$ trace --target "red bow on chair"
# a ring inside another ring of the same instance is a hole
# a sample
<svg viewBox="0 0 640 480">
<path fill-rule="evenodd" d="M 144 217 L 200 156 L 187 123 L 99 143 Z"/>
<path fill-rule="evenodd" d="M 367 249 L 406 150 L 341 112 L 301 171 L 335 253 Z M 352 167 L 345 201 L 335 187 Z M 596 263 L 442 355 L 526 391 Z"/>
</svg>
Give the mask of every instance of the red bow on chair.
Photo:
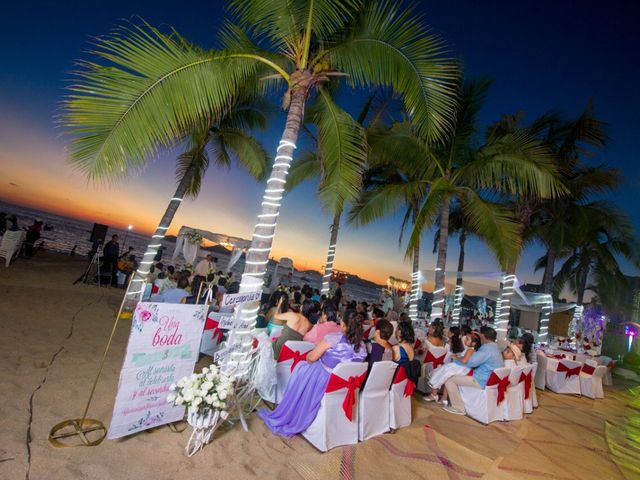
<svg viewBox="0 0 640 480">
<path fill-rule="evenodd" d="M 525 399 L 529 399 L 532 382 L 532 373 L 531 371 L 527 374 L 526 375 L 523 371 L 519 379 L 519 383 L 523 382 L 524 380 L 524 387 Z"/>
<path fill-rule="evenodd" d="M 291 366 L 291 373 L 294 370 L 296 365 L 301 361 L 306 359 L 308 352 L 302 353 L 291 349 L 285 345 L 282 346 L 277 362 L 280 363 L 292 359 L 294 360 Z"/>
<path fill-rule="evenodd" d="M 397 371 L 394 379 L 392 384 L 397 384 L 403 382 L 401 381 L 407 380 L 407 382 L 404 391 L 404 398 L 412 395 L 415 387 L 415 383 L 409 379 L 406 373 L 406 369 L 404 367 L 400 367 Z"/>
<path fill-rule="evenodd" d="M 368 341 L 370 333 L 372 329 L 373 328 L 370 328 L 363 332 L 363 339 Z"/>
<path fill-rule="evenodd" d="M 414 349 L 416 350 L 418 349 L 422 346 L 422 342 L 418 339 L 417 338 L 414 345 Z"/>
<path fill-rule="evenodd" d="M 505 393 L 510 383 L 508 374 L 501 380 L 493 371 L 487 382 L 486 386 L 493 386 L 497 385 L 498 394 L 497 399 L 497 406 L 503 401 L 505 397 Z"/>
<path fill-rule="evenodd" d="M 570 368 L 561 362 L 559 362 L 556 372 L 566 372 L 565 374 L 565 378 L 570 378 L 570 377 L 575 375 L 579 375 L 581 368 L 580 366 L 574 368 Z"/>
<path fill-rule="evenodd" d="M 467 374 L 467 376 L 471 376 L 471 378 L 474 374 L 474 368 L 471 368 Z"/>
<path fill-rule="evenodd" d="M 588 375 L 593 375 L 593 374 L 595 371 L 595 367 L 592 366 L 585 363 L 586 364 L 583 364 L 581 371 Z"/>
<path fill-rule="evenodd" d="M 355 403 L 355 395 L 356 389 L 359 389 L 364 381 L 366 376 L 366 371 L 360 376 L 352 376 L 347 379 L 346 380 L 332 373 L 330 376 L 325 392 L 330 393 L 347 387 L 347 392 L 343 404 L 343 409 L 347 418 L 351 421 L 353 421 L 353 407 Z"/>
<path fill-rule="evenodd" d="M 440 366 L 443 365 L 445 360 L 446 354 L 443 354 L 443 355 L 439 357 L 435 357 L 430 351 L 427 351 L 425 358 L 424 363 L 432 363 L 432 365 L 434 370 Z"/>
<path fill-rule="evenodd" d="M 212 339 L 216 339 L 216 344 L 220 344 L 224 337 L 224 333 L 223 330 L 218 328 L 219 322 L 208 317 L 206 318 L 204 330 L 214 330 L 213 332 Z"/>
</svg>

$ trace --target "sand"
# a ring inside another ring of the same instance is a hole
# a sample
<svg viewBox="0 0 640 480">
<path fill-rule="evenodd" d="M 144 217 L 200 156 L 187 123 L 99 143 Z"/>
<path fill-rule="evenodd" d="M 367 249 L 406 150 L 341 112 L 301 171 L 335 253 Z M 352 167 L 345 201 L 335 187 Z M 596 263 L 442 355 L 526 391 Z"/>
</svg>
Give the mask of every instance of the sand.
<svg viewBox="0 0 640 480">
<path fill-rule="evenodd" d="M 61 421 L 82 415 L 123 291 L 71 283 L 83 272 L 84 260 L 45 252 L 30 260 L 20 259 L 8 268 L 0 267 L 0 311 L 2 315 L 0 342 L 0 479 L 161 479 L 190 478 L 243 479 L 248 478 L 309 479 L 344 478 L 357 479 L 396 478 L 505 478 L 610 479 L 637 478 L 638 473 L 619 467 L 610 453 L 605 433 L 606 423 L 623 426 L 636 411 L 627 405 L 631 396 L 622 387 L 606 388 L 606 399 L 599 401 L 539 392 L 540 409 L 523 421 L 482 425 L 465 417 L 450 415 L 414 396 L 414 421 L 410 427 L 352 446 L 321 454 L 299 436 L 288 440 L 273 436 L 255 416 L 251 417 L 247 434 L 238 425 L 220 432 L 211 444 L 191 459 L 182 453 L 190 431 L 175 434 L 166 427 L 114 441 L 105 440 L 100 446 L 54 449 L 46 441 L 51 427 Z M 117 330 L 88 416 L 109 424 L 130 323 L 123 320 Z"/>
</svg>

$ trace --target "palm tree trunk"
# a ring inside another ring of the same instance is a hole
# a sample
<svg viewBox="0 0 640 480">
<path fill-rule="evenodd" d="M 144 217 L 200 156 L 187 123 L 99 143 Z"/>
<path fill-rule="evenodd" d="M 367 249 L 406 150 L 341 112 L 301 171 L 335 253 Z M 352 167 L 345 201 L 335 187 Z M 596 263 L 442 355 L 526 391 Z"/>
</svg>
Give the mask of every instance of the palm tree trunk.
<svg viewBox="0 0 640 480">
<path fill-rule="evenodd" d="M 304 115 L 305 101 L 311 85 L 311 74 L 307 72 L 295 72 L 300 74 L 293 84 L 285 127 L 279 144 L 271 173 L 267 183 L 257 224 L 255 226 L 251 244 L 246 257 L 246 263 L 240 286 L 239 293 L 261 292 L 263 286 L 273 239 L 287 175 Z M 238 317 L 241 324 L 229 334 L 228 345 L 234 351 L 225 361 L 225 368 L 237 367 L 235 373 L 236 377 L 244 377 L 250 367 L 250 357 L 252 349 L 252 333 L 255 328 L 255 323 L 260 302 L 260 296 L 256 300 L 242 304 L 239 308 Z"/>
<path fill-rule="evenodd" d="M 419 244 L 414 247 L 413 252 L 412 282 L 412 287 L 409 308 L 409 315 L 412 320 L 418 320 L 418 302 L 422 295 L 422 286 L 420 268 L 420 246 Z"/>
<path fill-rule="evenodd" d="M 155 256 L 177 211 L 192 180 L 196 170 L 196 163 L 195 159 L 189 166 L 182 178 L 160 221 L 142 258 L 138 269 L 134 272 L 125 294 L 125 301 L 123 307 L 124 311 L 132 311 L 144 292 L 146 281 Z"/>
<path fill-rule="evenodd" d="M 448 244 L 449 230 L 450 200 L 447 196 L 443 201 L 440 214 L 440 233 L 438 245 L 438 251 L 435 275 L 435 285 L 434 296 L 432 304 L 432 318 L 434 315 L 434 308 L 440 310 L 435 312 L 435 315 L 441 315 L 444 307 L 445 285 L 445 275 Z"/>
<path fill-rule="evenodd" d="M 463 279 L 462 274 L 464 270 L 465 254 L 466 233 L 462 232 L 459 238 L 459 243 L 460 249 L 458 262 L 456 286 L 463 286 Z"/>
<path fill-rule="evenodd" d="M 555 247 L 549 246 L 546 257 L 546 264 L 543 275 L 541 285 L 542 283 L 542 293 L 552 294 L 553 288 L 553 283 L 554 269 L 556 257 L 556 252 Z"/>
<path fill-rule="evenodd" d="M 577 286 L 577 305 L 583 305 L 589 271 L 588 267 L 583 269 L 585 273 L 581 273 L 581 277 Z"/>
<path fill-rule="evenodd" d="M 342 210 L 341 208 L 335 215 L 333 222 L 330 228 L 331 229 L 330 240 L 322 283 L 321 295 L 322 294 L 328 295 L 330 289 L 330 285 L 334 262 L 336 245 Z"/>
</svg>

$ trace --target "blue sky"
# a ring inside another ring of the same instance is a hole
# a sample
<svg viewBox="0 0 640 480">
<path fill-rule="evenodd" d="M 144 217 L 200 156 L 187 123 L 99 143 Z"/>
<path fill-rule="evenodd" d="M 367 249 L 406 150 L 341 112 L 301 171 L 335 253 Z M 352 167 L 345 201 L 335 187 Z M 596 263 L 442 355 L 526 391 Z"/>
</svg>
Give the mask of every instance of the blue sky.
<svg viewBox="0 0 640 480">
<path fill-rule="evenodd" d="M 444 37 L 453 55 L 462 58 L 468 77 L 488 76 L 494 81 L 480 118 L 484 126 L 504 114 L 523 110 L 529 120 L 550 109 L 558 110 L 576 117 L 592 97 L 598 115 L 609 123 L 610 144 L 599 156 L 588 160 L 593 164 L 605 164 L 623 170 L 624 186 L 610 198 L 627 211 L 639 228 L 640 169 L 635 154 L 640 122 L 640 90 L 636 87 L 640 66 L 636 58 L 639 47 L 637 20 L 640 9 L 634 2 L 525 2 L 452 0 L 414 2 L 434 30 Z M 148 228 L 158 220 L 174 188 L 173 165 L 176 152 L 168 152 L 139 176 L 112 187 L 90 185 L 66 163 L 61 133 L 53 123 L 75 59 L 85 58 L 91 37 L 107 33 L 124 19 L 136 20 L 137 15 L 155 26 L 173 26 L 186 38 L 205 46 L 214 46 L 216 30 L 224 13 L 220 1 L 194 3 L 150 1 L 83 1 L 49 2 L 36 1 L 3 5 L 4 28 L 0 29 L 0 50 L 4 65 L 0 77 L 0 159 L 5 175 L 0 176 L 0 198 L 121 225 L 132 223 Z M 229 171 L 209 170 L 199 200 L 183 205 L 175 225 L 186 224 L 249 238 L 263 189 L 237 168 Z M 325 257 L 331 216 L 321 210 L 310 182 L 286 196 L 274 245 L 274 256 L 292 255 L 298 266 L 319 269 Z M 335 266 L 379 281 L 389 275 L 409 277 L 410 264 L 405 263 L 397 242 L 400 218 L 389 218 L 363 229 L 342 228 Z M 470 239 L 467 254 L 469 270 L 496 270 L 496 265 L 482 244 Z M 531 265 L 542 250 L 534 245 L 526 251 L 518 272 L 524 280 L 537 280 Z M 284 115 L 276 115 L 269 130 L 259 136 L 266 147 L 273 151 L 284 123 Z M 425 233 L 421 262 L 425 269 L 432 269 L 436 258 L 431 253 L 432 233 Z M 347 108 L 356 111 L 361 100 L 356 92 L 344 95 Z M 451 240 L 448 268 L 455 269 L 457 257 L 456 239 Z M 639 273 L 627 265 L 627 273 Z"/>
</svg>

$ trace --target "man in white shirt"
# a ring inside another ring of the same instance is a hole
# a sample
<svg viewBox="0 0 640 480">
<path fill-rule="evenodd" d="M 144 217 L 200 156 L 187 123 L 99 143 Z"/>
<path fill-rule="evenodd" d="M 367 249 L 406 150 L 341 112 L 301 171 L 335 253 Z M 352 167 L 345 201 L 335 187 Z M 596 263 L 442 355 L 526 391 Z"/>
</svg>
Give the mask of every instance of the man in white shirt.
<svg viewBox="0 0 640 480">
<path fill-rule="evenodd" d="M 185 276 L 179 279 L 176 287 L 167 289 L 164 293 L 160 294 L 152 295 L 151 300 L 152 302 L 163 303 L 181 303 L 183 298 L 190 296 L 186 289 L 189 285 L 189 281 Z"/>
<path fill-rule="evenodd" d="M 200 261 L 195 268 L 194 272 L 196 275 L 200 275 L 206 278 L 210 273 L 215 273 L 217 269 L 216 260 L 211 254 L 208 254 L 205 259 Z"/>
</svg>

